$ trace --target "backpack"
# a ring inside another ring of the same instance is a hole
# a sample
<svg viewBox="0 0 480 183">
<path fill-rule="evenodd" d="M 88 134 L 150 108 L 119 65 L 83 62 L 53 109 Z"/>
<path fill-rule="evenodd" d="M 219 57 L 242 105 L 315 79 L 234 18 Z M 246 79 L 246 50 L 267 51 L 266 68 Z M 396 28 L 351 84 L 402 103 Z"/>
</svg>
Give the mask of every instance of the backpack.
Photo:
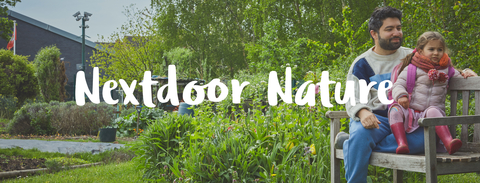
<svg viewBox="0 0 480 183">
<path fill-rule="evenodd" d="M 413 88 L 415 87 L 416 75 L 416 66 L 410 63 L 407 67 L 407 84 L 406 82 L 408 97 L 410 101 L 411 97 L 411 93 L 413 92 Z M 399 71 L 403 63 L 399 63 L 401 64 L 396 65 L 391 73 L 391 80 L 392 84 L 395 83 L 398 77 Z M 452 78 L 455 73 L 453 66 L 448 67 L 448 74 L 449 78 L 447 82 Z M 388 99 L 391 100 L 393 99 L 392 94 L 392 92 L 393 88 L 392 88 L 388 90 Z M 388 105 L 389 108 L 392 105 L 397 103 L 395 100 L 392 104 Z"/>
<path fill-rule="evenodd" d="M 406 83 L 409 102 L 411 99 L 411 95 L 415 86 L 416 76 L 416 66 L 410 63 L 407 67 L 407 79 Z M 391 79 L 392 83 L 395 83 L 398 77 L 399 71 L 403 63 L 399 63 L 401 64 L 396 65 L 393 70 L 391 74 Z M 412 127 L 413 123 L 413 110 L 407 110 L 409 111 L 408 120 L 408 128 L 405 130 L 409 131 Z M 448 83 L 455 73 L 453 66 L 449 66 L 448 69 L 448 78 Z M 388 90 L 388 98 L 389 100 L 393 100 L 392 94 L 393 86 L 392 88 Z M 393 104 L 397 104 L 398 102 L 394 100 L 393 103 L 388 105 L 388 111 Z M 448 84 L 447 87 L 448 89 Z"/>
</svg>

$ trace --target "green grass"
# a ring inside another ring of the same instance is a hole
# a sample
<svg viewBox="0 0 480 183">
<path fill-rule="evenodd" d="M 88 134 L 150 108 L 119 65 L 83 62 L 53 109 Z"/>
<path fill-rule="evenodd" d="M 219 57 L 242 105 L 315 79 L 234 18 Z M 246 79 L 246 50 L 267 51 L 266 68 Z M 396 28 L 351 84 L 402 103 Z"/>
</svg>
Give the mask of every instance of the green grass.
<svg viewBox="0 0 480 183">
<path fill-rule="evenodd" d="M 97 138 L 92 138 L 90 137 L 86 139 L 54 139 L 36 138 L 29 138 L 29 140 L 36 140 L 53 141 L 61 141 L 78 142 L 99 142 L 101 141 Z M 130 144 L 134 142 L 134 140 L 123 140 L 117 139 L 116 141 L 120 144 Z M 11 136 L 8 136 L 4 134 L 6 136 L 1 136 L 0 138 L 7 139 L 16 139 L 15 136 L 9 135 Z M 3 130 L 1 126 L 0 125 L 0 135 L 4 129 Z M 105 142 L 100 142 L 103 143 Z M 5 131 L 4 133 L 6 133 Z"/>
<path fill-rule="evenodd" d="M 17 156 L 21 155 L 25 158 L 50 158 L 61 157 L 76 158 L 84 160 L 90 162 L 103 162 L 107 163 L 114 162 L 122 162 L 131 160 L 134 154 L 133 152 L 128 150 L 128 148 L 122 148 L 115 150 L 108 150 L 95 155 L 90 152 L 85 152 L 70 154 L 64 154 L 56 152 L 55 153 L 49 152 L 42 152 L 37 149 L 23 149 L 18 147 L 15 148 L 0 149 L 0 154 L 8 156 Z"/>
<path fill-rule="evenodd" d="M 142 172 L 135 169 L 134 163 L 130 161 L 131 162 L 127 162 L 116 164 L 116 163 L 105 165 L 86 168 L 82 168 L 70 170 L 66 170 L 58 172 L 54 174 L 44 174 L 35 176 L 31 176 L 6 180 L 3 182 L 31 182 L 35 183 L 58 182 L 69 182 L 67 183 L 76 182 L 129 182 L 145 182 L 141 179 L 142 177 Z"/>
<path fill-rule="evenodd" d="M 67 155 L 58 152 L 54 153 L 50 152 L 41 152 L 40 150 L 33 148 L 35 149 L 24 149 L 17 147 L 18 148 L 14 148 L 0 149 L 0 154 L 2 154 L 8 156 L 17 156 L 21 155 L 25 158 L 49 158 L 60 157 L 64 157 Z"/>
</svg>

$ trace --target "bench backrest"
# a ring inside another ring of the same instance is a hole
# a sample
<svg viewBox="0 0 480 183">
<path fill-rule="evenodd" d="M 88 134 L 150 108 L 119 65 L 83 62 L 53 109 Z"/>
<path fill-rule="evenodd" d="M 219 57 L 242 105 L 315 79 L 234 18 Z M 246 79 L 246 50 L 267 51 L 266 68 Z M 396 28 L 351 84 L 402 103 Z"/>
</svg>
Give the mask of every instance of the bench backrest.
<svg viewBox="0 0 480 183">
<path fill-rule="evenodd" d="M 466 79 L 460 78 L 452 78 L 449 85 L 450 95 L 450 108 L 451 106 L 450 116 L 456 116 L 458 111 L 457 110 L 457 103 L 462 99 L 462 104 L 460 107 L 459 111 L 461 115 L 469 115 L 469 108 L 474 109 L 474 114 L 470 113 L 470 115 L 480 115 L 480 77 L 471 77 Z M 469 140 L 469 133 L 468 131 L 469 125 L 465 124 L 462 124 L 460 138 L 463 143 L 462 148 L 458 151 L 469 151 L 480 152 L 480 124 L 474 124 L 473 140 Z M 456 126 L 451 126 L 450 131 L 455 138 L 456 132 Z M 473 101 L 474 106 L 468 105 Z M 461 94 L 461 96 L 458 95 Z"/>
</svg>

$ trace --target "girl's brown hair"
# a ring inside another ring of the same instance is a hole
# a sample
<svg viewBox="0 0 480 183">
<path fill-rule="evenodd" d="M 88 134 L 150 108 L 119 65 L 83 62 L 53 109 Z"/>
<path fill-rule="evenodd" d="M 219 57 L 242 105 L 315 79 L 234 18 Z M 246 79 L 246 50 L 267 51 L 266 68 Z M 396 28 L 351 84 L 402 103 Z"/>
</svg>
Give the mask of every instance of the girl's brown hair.
<svg viewBox="0 0 480 183">
<path fill-rule="evenodd" d="M 418 38 L 416 47 L 417 51 L 419 50 L 423 50 L 425 46 L 429 41 L 434 40 L 440 40 L 443 46 L 445 51 L 447 50 L 445 40 L 441 34 L 437 32 L 431 31 L 429 31 L 424 33 Z M 414 55 L 414 53 L 411 53 L 401 60 L 402 61 L 402 65 L 400 69 L 400 73 L 404 68 L 410 64 L 412 59 Z"/>
</svg>

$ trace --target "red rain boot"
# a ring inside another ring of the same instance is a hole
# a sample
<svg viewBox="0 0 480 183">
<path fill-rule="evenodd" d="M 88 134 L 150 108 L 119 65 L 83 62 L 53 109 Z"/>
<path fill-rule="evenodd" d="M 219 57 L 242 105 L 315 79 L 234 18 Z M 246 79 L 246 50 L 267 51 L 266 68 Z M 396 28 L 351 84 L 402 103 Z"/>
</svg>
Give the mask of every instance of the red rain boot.
<svg viewBox="0 0 480 183">
<path fill-rule="evenodd" d="M 403 122 L 399 122 L 392 125 L 391 126 L 392 133 L 393 133 L 396 139 L 398 146 L 396 150 L 396 153 L 399 154 L 408 154 L 409 152 L 408 144 L 407 142 L 405 130 Z"/>
<path fill-rule="evenodd" d="M 462 141 L 458 139 L 452 139 L 452 137 L 448 128 L 445 124 L 444 126 L 437 126 L 435 127 L 436 133 L 444 144 L 449 154 L 454 154 L 462 145 Z"/>
</svg>

